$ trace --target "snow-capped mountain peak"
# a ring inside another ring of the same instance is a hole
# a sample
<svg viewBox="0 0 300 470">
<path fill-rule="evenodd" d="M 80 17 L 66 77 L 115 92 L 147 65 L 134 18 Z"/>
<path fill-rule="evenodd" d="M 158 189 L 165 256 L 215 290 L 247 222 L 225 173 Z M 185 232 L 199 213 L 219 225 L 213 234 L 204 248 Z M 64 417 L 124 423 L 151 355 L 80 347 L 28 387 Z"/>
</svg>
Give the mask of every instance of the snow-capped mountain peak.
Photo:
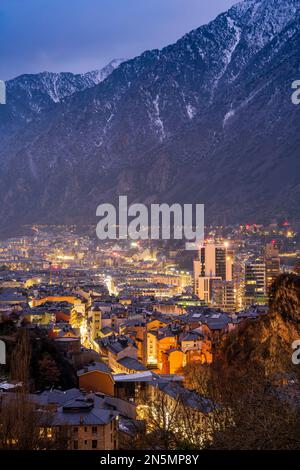
<svg viewBox="0 0 300 470">
<path fill-rule="evenodd" d="M 100 83 L 106 79 L 120 64 L 126 60 L 127 59 L 114 59 L 110 62 L 104 67 L 100 69 L 91 71 L 81 75 L 90 85 L 91 86 L 96 85 Z"/>
<path fill-rule="evenodd" d="M 80 92 L 97 85 L 106 79 L 123 61 L 123 59 L 114 59 L 107 65 L 101 69 L 81 74 L 76 74 L 68 72 L 55 73 L 46 71 L 36 74 L 27 74 L 19 76 L 7 82 L 7 94 L 12 97 L 8 102 L 12 105 L 5 108 L 4 113 L 8 110 L 11 120 L 30 122 L 35 116 L 49 107 L 60 102 L 78 92 Z"/>
</svg>

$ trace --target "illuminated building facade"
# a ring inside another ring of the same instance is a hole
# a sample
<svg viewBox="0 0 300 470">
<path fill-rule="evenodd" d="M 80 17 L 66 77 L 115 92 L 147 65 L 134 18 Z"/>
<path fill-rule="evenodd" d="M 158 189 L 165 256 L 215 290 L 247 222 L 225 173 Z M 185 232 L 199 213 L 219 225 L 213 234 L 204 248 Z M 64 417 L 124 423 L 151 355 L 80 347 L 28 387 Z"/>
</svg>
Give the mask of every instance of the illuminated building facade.
<svg viewBox="0 0 300 470">
<path fill-rule="evenodd" d="M 279 251 L 274 244 L 275 243 L 269 243 L 268 245 L 267 243 L 264 253 L 264 258 L 266 270 L 266 280 L 267 290 L 268 292 L 273 283 L 280 273 L 280 264 Z"/>
<path fill-rule="evenodd" d="M 245 268 L 245 305 L 258 304 L 265 304 L 266 302 L 267 289 L 266 278 L 266 267 L 264 262 L 257 260 L 258 261 L 250 262 L 246 263 Z"/>
<path fill-rule="evenodd" d="M 194 292 L 200 300 L 202 300 L 207 304 L 212 303 L 213 289 L 214 284 L 217 285 L 215 281 L 226 282 L 232 282 L 233 276 L 233 258 L 228 249 L 227 243 L 223 245 L 207 244 L 200 248 L 199 259 L 194 260 Z M 230 285 L 227 290 L 225 288 L 225 299 L 227 296 L 226 292 L 228 289 L 228 295 L 229 297 Z"/>
</svg>

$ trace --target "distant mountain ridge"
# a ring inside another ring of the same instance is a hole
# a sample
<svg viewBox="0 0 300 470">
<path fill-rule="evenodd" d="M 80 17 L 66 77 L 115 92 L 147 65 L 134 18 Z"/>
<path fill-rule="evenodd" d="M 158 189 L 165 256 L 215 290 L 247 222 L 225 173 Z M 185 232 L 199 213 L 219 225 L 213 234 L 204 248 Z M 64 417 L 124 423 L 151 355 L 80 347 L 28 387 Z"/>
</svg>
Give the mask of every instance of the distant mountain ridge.
<svg viewBox="0 0 300 470">
<path fill-rule="evenodd" d="M 27 74 L 19 76 L 7 82 L 7 92 L 10 99 L 8 102 L 8 108 L 11 112 L 13 117 L 17 119 L 23 119 L 27 122 L 31 120 L 34 116 L 48 107 L 53 103 L 58 103 L 75 93 L 97 85 L 107 78 L 125 59 L 115 59 L 101 69 L 81 74 L 75 74 L 68 72 L 55 73 L 51 72 L 43 72 L 36 74 Z M 24 112 L 19 110 L 20 105 L 23 105 Z"/>
<path fill-rule="evenodd" d="M 0 216 L 4 224 L 41 222 L 95 222 L 95 209 L 100 202 L 116 201 L 119 194 L 127 194 L 132 201 L 147 202 L 201 202 L 206 204 L 206 221 L 218 222 L 268 221 L 276 217 L 299 217 L 300 189 L 300 164 L 298 156 L 300 141 L 298 108 L 291 103 L 291 83 L 300 77 L 300 24 L 299 20 L 300 0 L 245 0 L 219 16 L 212 22 L 187 34 L 176 43 L 161 50 L 148 51 L 136 58 L 122 63 L 100 83 L 84 87 L 96 75 L 86 74 L 76 82 L 77 90 L 71 78 L 66 92 L 63 84 L 68 77 L 63 77 L 60 87 L 51 75 L 47 106 L 40 105 L 30 86 L 20 87 L 11 94 L 12 84 L 8 83 L 8 106 L 0 108 L 0 131 L 3 137 L 0 153 L 0 195 L 2 202 Z M 40 86 L 45 77 L 34 76 Z"/>
</svg>

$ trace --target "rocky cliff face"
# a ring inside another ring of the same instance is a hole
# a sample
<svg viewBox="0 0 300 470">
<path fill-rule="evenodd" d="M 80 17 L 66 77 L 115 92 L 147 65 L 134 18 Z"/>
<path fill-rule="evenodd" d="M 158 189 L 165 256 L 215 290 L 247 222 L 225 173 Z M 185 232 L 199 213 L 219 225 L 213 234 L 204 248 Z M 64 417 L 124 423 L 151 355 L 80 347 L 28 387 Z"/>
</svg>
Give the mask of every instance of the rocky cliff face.
<svg viewBox="0 0 300 470">
<path fill-rule="evenodd" d="M 245 0 L 218 17 L 211 23 L 187 34 L 176 43 L 161 50 L 147 51 L 139 57 L 123 63 L 102 82 L 92 87 L 85 87 L 87 76 L 70 85 L 68 91 L 51 76 L 48 92 L 37 100 L 33 99 L 32 86 L 27 83 L 13 91 L 13 84 L 8 84 L 8 106 L 0 108 L 0 131 L 3 137 L 0 151 L 1 173 L 0 178 L 1 218 L 5 224 L 39 222 L 95 222 L 95 211 L 98 203 L 114 201 L 118 195 L 127 194 L 134 201 L 202 202 L 206 204 L 206 220 L 217 222 L 265 221 L 277 216 L 297 217 L 299 213 L 300 189 L 298 148 L 300 143 L 298 109 L 291 101 L 291 83 L 299 77 L 300 24 L 299 20 L 300 0 Z M 45 77 L 34 77 L 40 88 Z M 16 95 L 20 97 L 17 109 L 15 103 Z"/>
</svg>

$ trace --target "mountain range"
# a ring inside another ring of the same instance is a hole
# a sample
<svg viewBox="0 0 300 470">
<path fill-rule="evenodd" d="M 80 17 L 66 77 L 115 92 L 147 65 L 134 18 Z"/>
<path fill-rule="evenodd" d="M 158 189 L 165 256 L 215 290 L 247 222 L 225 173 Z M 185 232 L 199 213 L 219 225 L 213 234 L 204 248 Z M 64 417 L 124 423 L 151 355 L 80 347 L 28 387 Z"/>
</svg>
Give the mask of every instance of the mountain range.
<svg viewBox="0 0 300 470">
<path fill-rule="evenodd" d="M 103 70 L 80 75 L 43 73 L 35 75 L 24 75 L 7 82 L 7 104 L 0 107 L 0 168 L 1 228 L 6 230 L 23 224 L 40 223 L 96 223 L 96 208 L 99 203 L 116 201 L 119 195 L 127 195 L 130 201 L 151 203 L 156 202 L 205 203 L 206 222 L 221 223 L 265 222 L 284 217 L 299 219 L 300 189 L 300 160 L 298 156 L 300 145 L 299 108 L 292 103 L 292 82 L 300 78 L 300 0 L 243 0 L 208 24 L 191 31 L 175 43 L 160 50 L 147 51 L 135 59 L 114 61 Z"/>
</svg>

